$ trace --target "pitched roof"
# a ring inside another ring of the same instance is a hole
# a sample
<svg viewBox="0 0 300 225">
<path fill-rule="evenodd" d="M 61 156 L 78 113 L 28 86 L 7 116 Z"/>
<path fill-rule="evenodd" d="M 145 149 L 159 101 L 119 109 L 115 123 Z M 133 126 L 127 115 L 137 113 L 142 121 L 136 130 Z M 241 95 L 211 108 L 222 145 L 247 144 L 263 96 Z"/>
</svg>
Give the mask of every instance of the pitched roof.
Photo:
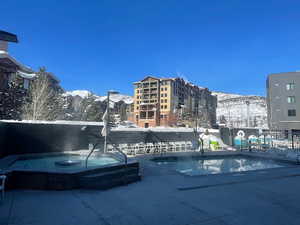
<svg viewBox="0 0 300 225">
<path fill-rule="evenodd" d="M 0 60 L 3 59 L 4 59 L 8 60 L 17 66 L 20 71 L 27 73 L 33 73 L 34 71 L 30 68 L 24 65 L 19 62 L 14 58 L 5 52 L 1 52 L 0 50 Z"/>
</svg>

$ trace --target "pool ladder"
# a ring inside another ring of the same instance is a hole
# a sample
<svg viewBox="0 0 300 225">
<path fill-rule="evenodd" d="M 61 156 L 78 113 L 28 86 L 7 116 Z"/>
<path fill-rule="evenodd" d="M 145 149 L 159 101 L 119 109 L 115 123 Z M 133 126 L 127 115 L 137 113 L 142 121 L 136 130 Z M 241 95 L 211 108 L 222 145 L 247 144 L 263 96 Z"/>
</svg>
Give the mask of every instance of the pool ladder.
<svg viewBox="0 0 300 225">
<path fill-rule="evenodd" d="M 128 159 L 127 155 L 122 151 L 114 144 L 109 140 L 111 139 L 108 139 L 110 143 L 116 151 L 120 153 L 124 158 L 124 162 L 126 166 L 127 165 Z M 96 144 L 92 144 L 91 143 L 92 147 L 90 151 L 85 160 L 85 166 L 87 169 L 88 160 L 90 156 L 91 156 L 94 151 L 97 145 L 98 147 L 99 143 L 98 141 Z"/>
</svg>

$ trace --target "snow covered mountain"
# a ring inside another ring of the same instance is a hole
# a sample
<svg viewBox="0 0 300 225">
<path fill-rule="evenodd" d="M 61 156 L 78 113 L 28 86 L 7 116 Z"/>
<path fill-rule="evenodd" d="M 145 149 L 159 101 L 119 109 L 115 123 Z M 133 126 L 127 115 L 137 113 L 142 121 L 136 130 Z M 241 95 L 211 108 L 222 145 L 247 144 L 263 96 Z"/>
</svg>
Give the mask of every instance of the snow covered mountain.
<svg viewBox="0 0 300 225">
<path fill-rule="evenodd" d="M 217 96 L 218 100 L 217 111 L 217 120 L 219 124 L 224 123 L 229 126 L 236 127 L 262 127 L 267 128 L 267 108 L 266 101 L 265 97 L 260 96 L 235 94 L 219 92 L 212 92 L 213 95 Z M 249 104 L 249 126 L 247 123 L 247 101 Z"/>
<path fill-rule="evenodd" d="M 82 98 L 87 98 L 89 96 L 93 95 L 90 91 L 84 90 L 75 90 L 73 91 L 68 91 L 63 94 L 65 96 L 74 96 L 72 97 L 78 96 Z"/>
<path fill-rule="evenodd" d="M 74 97 L 77 96 L 83 99 L 86 98 L 90 97 L 94 97 L 95 99 L 95 101 L 99 101 L 102 102 L 106 101 L 107 97 L 108 96 L 99 96 L 87 90 L 75 90 L 71 91 L 68 91 L 63 94 L 65 96 L 70 96 Z M 114 94 L 110 94 L 110 101 L 117 103 L 123 101 L 125 104 L 129 104 L 133 103 L 133 97 L 131 96 L 121 94 L 117 93 L 112 93 Z"/>
</svg>

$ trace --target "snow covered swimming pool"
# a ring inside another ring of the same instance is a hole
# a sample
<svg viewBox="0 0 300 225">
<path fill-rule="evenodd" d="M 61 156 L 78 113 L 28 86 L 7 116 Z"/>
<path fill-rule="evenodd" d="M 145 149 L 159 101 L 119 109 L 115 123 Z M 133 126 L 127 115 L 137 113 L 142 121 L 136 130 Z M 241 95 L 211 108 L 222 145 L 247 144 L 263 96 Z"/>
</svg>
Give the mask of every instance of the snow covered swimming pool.
<svg viewBox="0 0 300 225">
<path fill-rule="evenodd" d="M 63 154 L 65 155 L 49 156 L 42 157 L 28 158 L 20 159 L 14 162 L 10 167 L 10 169 L 17 170 L 26 170 L 49 171 L 65 171 L 85 168 L 85 163 L 86 155 L 81 155 Z M 103 156 L 99 157 L 90 157 L 88 161 L 88 168 L 92 168 L 102 166 L 119 163 L 119 161 L 111 157 L 107 156 Z M 57 162 L 67 162 L 77 162 L 69 166 L 59 165 L 58 166 Z"/>
<path fill-rule="evenodd" d="M 159 159 L 159 158 L 153 159 L 157 164 L 161 166 L 166 166 L 182 174 L 190 176 L 227 173 L 247 171 L 276 168 L 284 167 L 290 165 L 289 163 L 284 163 L 276 161 L 269 159 L 265 159 L 253 157 L 241 156 L 227 156 L 221 157 L 219 156 L 215 157 L 209 156 L 211 157 L 172 157 Z"/>
</svg>

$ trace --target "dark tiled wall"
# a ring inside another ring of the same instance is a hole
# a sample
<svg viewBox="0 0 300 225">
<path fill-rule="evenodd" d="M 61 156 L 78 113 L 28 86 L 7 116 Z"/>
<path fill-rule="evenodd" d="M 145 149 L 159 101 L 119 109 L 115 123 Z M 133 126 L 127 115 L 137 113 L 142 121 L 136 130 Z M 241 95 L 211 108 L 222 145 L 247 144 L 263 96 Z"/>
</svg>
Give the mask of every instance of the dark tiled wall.
<svg viewBox="0 0 300 225">
<path fill-rule="evenodd" d="M 101 126 L 87 126 L 83 132 L 82 125 L 45 124 L 13 123 L 0 122 L 0 157 L 16 154 L 39 153 L 69 151 L 83 149 L 87 149 L 89 143 L 95 143 L 96 141 L 100 141 L 100 147 L 103 146 L 104 138 L 99 136 L 102 128 Z M 193 132 L 170 132 L 136 131 L 112 131 L 109 136 L 109 140 L 115 144 L 126 143 L 152 142 L 185 141 L 196 141 L 197 137 Z"/>
</svg>

